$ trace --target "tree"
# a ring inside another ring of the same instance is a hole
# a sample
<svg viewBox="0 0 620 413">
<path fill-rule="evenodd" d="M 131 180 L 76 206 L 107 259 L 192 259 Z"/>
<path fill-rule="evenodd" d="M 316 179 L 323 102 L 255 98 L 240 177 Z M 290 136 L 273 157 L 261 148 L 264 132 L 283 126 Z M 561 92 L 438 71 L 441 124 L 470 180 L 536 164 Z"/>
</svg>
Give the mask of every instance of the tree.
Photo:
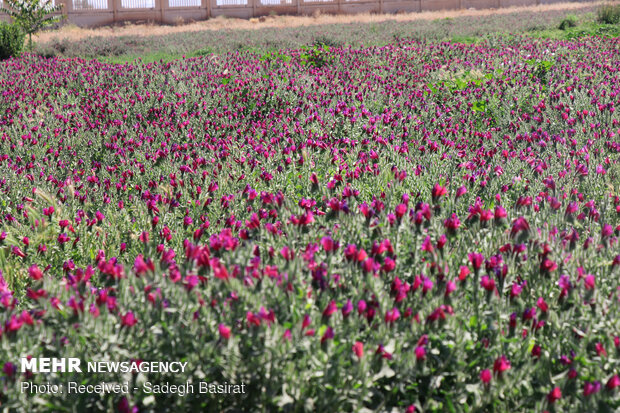
<svg viewBox="0 0 620 413">
<path fill-rule="evenodd" d="M 4 0 L 4 4 L 9 7 L 2 6 L 2 10 L 10 16 L 29 38 L 29 50 L 32 51 L 32 35 L 49 25 L 53 24 L 59 21 L 64 16 L 52 14 L 61 9 L 62 4 L 54 5 L 52 0 Z"/>
</svg>

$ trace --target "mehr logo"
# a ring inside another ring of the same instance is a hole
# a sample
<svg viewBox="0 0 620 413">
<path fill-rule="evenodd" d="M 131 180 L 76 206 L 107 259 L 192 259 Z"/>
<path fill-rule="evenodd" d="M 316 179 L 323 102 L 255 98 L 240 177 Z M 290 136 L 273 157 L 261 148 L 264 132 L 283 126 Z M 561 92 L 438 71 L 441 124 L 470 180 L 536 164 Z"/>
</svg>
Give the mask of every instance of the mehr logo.
<svg viewBox="0 0 620 413">
<path fill-rule="evenodd" d="M 76 358 L 21 358 L 21 372 L 31 371 L 33 373 L 42 372 L 40 373 L 67 372 L 82 372 L 80 365 L 80 359 Z"/>
</svg>

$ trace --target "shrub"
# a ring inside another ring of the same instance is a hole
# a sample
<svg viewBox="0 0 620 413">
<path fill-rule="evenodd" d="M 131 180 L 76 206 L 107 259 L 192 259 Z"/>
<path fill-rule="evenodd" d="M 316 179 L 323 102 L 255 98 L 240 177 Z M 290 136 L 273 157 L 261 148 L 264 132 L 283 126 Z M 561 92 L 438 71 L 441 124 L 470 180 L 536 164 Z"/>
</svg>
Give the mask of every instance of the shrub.
<svg viewBox="0 0 620 413">
<path fill-rule="evenodd" d="M 598 10 L 598 14 L 597 18 L 598 22 L 608 24 L 616 24 L 620 22 L 620 4 L 605 4 Z"/>
<path fill-rule="evenodd" d="M 20 26 L 24 33 L 28 35 L 28 40 L 29 50 L 32 51 L 33 45 L 31 36 L 46 27 L 59 21 L 62 16 L 52 14 L 62 9 L 62 4 L 54 5 L 51 0 L 42 1 L 38 0 L 5 0 L 3 4 L 8 7 L 2 7 L 2 11 L 12 18 L 15 23 Z"/>
<path fill-rule="evenodd" d="M 561 30 L 565 30 L 572 27 L 576 27 L 578 23 L 577 22 L 577 17 L 574 15 L 570 14 L 565 17 L 560 23 L 558 27 Z"/>
<path fill-rule="evenodd" d="M 334 56 L 330 54 L 330 47 L 326 45 L 318 46 L 320 45 L 315 45 L 312 47 L 303 47 L 300 56 L 302 65 L 310 66 L 316 68 L 321 68 L 334 62 Z"/>
<path fill-rule="evenodd" d="M 16 25 L 2 22 L 0 22 L 0 61 L 14 56 L 19 56 L 23 48 L 24 40 L 24 35 L 20 28 Z"/>
<path fill-rule="evenodd" d="M 332 37 L 323 34 L 315 38 L 311 45 L 312 46 L 316 46 L 320 47 L 327 46 L 331 48 L 333 47 L 336 48 L 343 47 L 342 42 L 340 42 Z"/>
</svg>

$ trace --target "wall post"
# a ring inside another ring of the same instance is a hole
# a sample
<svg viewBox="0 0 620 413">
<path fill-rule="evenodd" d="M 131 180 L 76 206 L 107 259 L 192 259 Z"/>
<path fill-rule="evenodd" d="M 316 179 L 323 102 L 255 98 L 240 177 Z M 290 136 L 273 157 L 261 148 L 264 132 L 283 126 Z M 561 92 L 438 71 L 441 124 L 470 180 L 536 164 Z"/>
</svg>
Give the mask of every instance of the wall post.
<svg viewBox="0 0 620 413">
<path fill-rule="evenodd" d="M 108 10 L 112 11 L 113 13 L 113 23 L 116 23 L 118 18 L 117 16 L 118 12 L 117 1 L 121 1 L 119 0 L 108 0 Z"/>
<path fill-rule="evenodd" d="M 73 0 L 65 0 L 62 2 L 64 6 L 61 12 L 68 18 L 68 16 L 73 10 Z"/>
<path fill-rule="evenodd" d="M 201 8 L 205 10 L 206 10 L 206 18 L 209 19 L 211 18 L 210 11 L 210 0 L 201 0 Z"/>
</svg>

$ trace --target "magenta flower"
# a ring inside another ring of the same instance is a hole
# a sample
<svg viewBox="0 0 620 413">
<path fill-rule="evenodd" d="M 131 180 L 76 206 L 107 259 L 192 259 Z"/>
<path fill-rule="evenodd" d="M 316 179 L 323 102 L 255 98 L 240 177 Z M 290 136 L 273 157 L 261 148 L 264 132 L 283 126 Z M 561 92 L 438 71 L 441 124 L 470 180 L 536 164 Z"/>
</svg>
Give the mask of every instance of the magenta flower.
<svg viewBox="0 0 620 413">
<path fill-rule="evenodd" d="M 40 280 L 43 276 L 43 274 L 36 264 L 34 264 L 30 266 L 28 272 L 29 273 L 29 277 L 34 280 Z"/>
<path fill-rule="evenodd" d="M 465 281 L 470 272 L 469 268 L 465 266 L 460 266 L 459 271 L 459 276 L 458 274 L 459 281 Z"/>
<path fill-rule="evenodd" d="M 359 315 L 363 314 L 366 311 L 367 307 L 367 303 L 363 300 L 359 300 L 357 306 L 357 310 Z"/>
<path fill-rule="evenodd" d="M 437 183 L 433 186 L 431 193 L 432 198 L 433 202 L 437 202 L 441 197 L 447 194 L 447 189 Z"/>
<path fill-rule="evenodd" d="M 511 238 L 514 238 L 521 233 L 525 233 L 526 234 L 529 232 L 530 228 L 528 221 L 523 217 L 517 217 L 513 222 L 511 232 L 510 234 Z"/>
<path fill-rule="evenodd" d="M 601 383 L 598 381 L 592 382 L 586 381 L 584 384 L 583 391 L 583 395 L 586 397 L 599 392 L 601 388 Z"/>
<path fill-rule="evenodd" d="M 510 369 L 511 365 L 509 361 L 506 357 L 507 356 L 502 355 L 502 356 L 496 359 L 494 363 L 493 370 L 495 374 L 499 377 L 501 377 L 502 373 Z"/>
<path fill-rule="evenodd" d="M 344 306 L 342 308 L 342 314 L 344 318 L 348 317 L 351 312 L 353 311 L 353 307 L 352 303 L 350 299 L 348 299 Z"/>
<path fill-rule="evenodd" d="M 13 246 L 12 245 L 11 250 L 12 254 L 22 258 L 26 257 L 26 255 L 19 247 Z"/>
<path fill-rule="evenodd" d="M 51 206 L 47 208 L 43 208 L 43 215 L 49 217 L 51 217 L 55 210 L 53 206 Z"/>
<path fill-rule="evenodd" d="M 395 207 L 395 215 L 399 220 L 406 214 L 407 210 L 407 205 L 403 203 L 400 204 Z"/>
<path fill-rule="evenodd" d="M 450 296 L 452 292 L 454 292 L 456 289 L 457 288 L 456 283 L 450 280 L 446 284 L 445 292 L 444 293 L 444 297 L 446 297 L 446 298 Z"/>
<path fill-rule="evenodd" d="M 605 386 L 608 391 L 612 391 L 616 388 L 620 386 L 620 376 L 617 374 L 615 374 L 607 381 L 606 386 Z"/>
<path fill-rule="evenodd" d="M 554 404 L 554 403 L 562 398 L 562 395 L 561 390 L 559 387 L 555 387 L 551 392 L 547 394 L 547 399 L 550 404 Z"/>
<path fill-rule="evenodd" d="M 154 266 L 153 262 L 149 259 L 148 261 L 145 261 L 143 256 L 144 255 L 140 254 L 135 258 L 134 265 L 134 270 L 137 276 L 140 276 L 144 274 L 148 271 L 154 272 Z"/>
<path fill-rule="evenodd" d="M 363 356 L 364 350 L 364 346 L 362 342 L 358 341 L 356 341 L 352 347 L 352 350 L 357 357 L 357 358 L 361 360 Z"/>
<path fill-rule="evenodd" d="M 322 337 L 321 338 L 321 343 L 323 343 L 328 340 L 334 338 L 334 332 L 332 327 L 330 325 L 325 331 Z"/>
<path fill-rule="evenodd" d="M 427 236 L 424 240 L 421 247 L 421 250 L 429 253 L 433 253 L 434 249 L 433 244 L 430 238 L 430 236 Z"/>
<path fill-rule="evenodd" d="M 451 235 L 455 234 L 458 229 L 460 228 L 461 222 L 458 216 L 454 213 L 453 213 L 450 218 L 446 219 L 444 222 L 444 226 L 449 234 Z"/>
<path fill-rule="evenodd" d="M 417 361 L 421 361 L 425 360 L 426 356 L 426 351 L 425 347 L 421 346 L 417 346 L 419 347 L 416 347 L 415 352 L 416 359 Z"/>
<path fill-rule="evenodd" d="M 326 236 L 321 239 L 321 244 L 323 248 L 326 252 L 329 252 L 336 251 L 339 247 L 338 243 L 334 241 L 331 237 Z"/>
<path fill-rule="evenodd" d="M 225 325 L 223 324 L 219 324 L 218 328 L 221 339 L 222 338 L 227 340 L 230 339 L 231 335 L 231 329 Z"/>
<path fill-rule="evenodd" d="M 17 366 L 14 364 L 10 362 L 6 362 L 3 367 L 3 372 L 10 380 L 14 377 L 17 372 Z"/>
<path fill-rule="evenodd" d="M 494 218 L 496 222 L 500 222 L 503 219 L 507 218 L 507 213 L 505 209 L 500 205 L 499 205 L 495 207 L 494 214 Z"/>
<path fill-rule="evenodd" d="M 480 372 L 480 380 L 485 384 L 489 384 L 492 378 L 492 375 L 490 370 L 489 369 L 485 369 Z"/>
<path fill-rule="evenodd" d="M 130 327 L 134 326 L 138 321 L 134 314 L 130 311 L 129 310 L 126 314 L 121 317 L 121 326 L 125 326 Z"/>
<path fill-rule="evenodd" d="M 484 256 L 482 254 L 478 253 L 469 253 L 468 256 L 470 262 L 472 266 L 476 272 L 480 269 L 484 260 Z"/>
<path fill-rule="evenodd" d="M 546 313 L 548 310 L 548 305 L 544 299 L 543 297 L 539 297 L 536 304 L 542 313 Z"/>
<path fill-rule="evenodd" d="M 481 279 L 480 284 L 486 291 L 491 292 L 495 290 L 496 284 L 495 286 L 495 281 L 491 278 L 485 275 Z"/>
<path fill-rule="evenodd" d="M 324 317 L 328 318 L 337 311 L 337 305 L 335 301 L 333 300 L 331 300 L 325 309 L 324 308 L 323 315 Z"/>
<path fill-rule="evenodd" d="M 400 318 L 400 312 L 397 308 L 393 308 L 393 309 L 387 311 L 385 316 L 385 320 L 386 324 L 392 323 L 396 321 Z"/>
<path fill-rule="evenodd" d="M 290 329 L 288 329 L 284 331 L 283 338 L 288 341 L 291 341 L 292 339 L 292 335 Z"/>
<path fill-rule="evenodd" d="M 139 239 L 140 241 L 144 243 L 147 243 L 149 240 L 149 233 L 146 231 L 144 231 L 140 234 Z"/>
</svg>

